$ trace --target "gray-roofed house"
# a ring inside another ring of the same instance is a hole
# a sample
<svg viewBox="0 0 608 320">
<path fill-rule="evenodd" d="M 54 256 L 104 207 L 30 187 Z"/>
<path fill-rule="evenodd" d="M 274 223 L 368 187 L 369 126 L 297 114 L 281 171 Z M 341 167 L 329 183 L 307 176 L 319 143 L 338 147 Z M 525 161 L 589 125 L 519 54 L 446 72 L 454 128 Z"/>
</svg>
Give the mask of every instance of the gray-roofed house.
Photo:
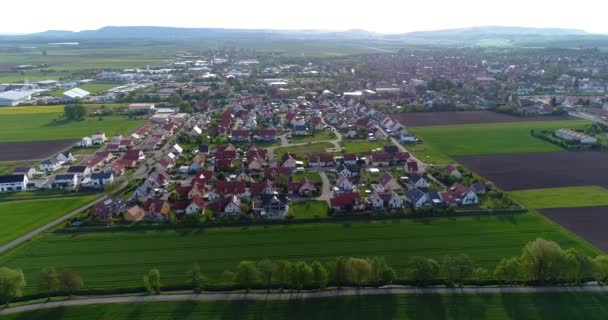
<svg viewBox="0 0 608 320">
<path fill-rule="evenodd" d="M 0 175 L 0 192 L 4 192 L 21 191 L 28 189 L 27 188 L 28 179 L 26 175 L 22 174 L 15 175 Z"/>
<path fill-rule="evenodd" d="M 57 189 L 71 189 L 75 188 L 78 184 L 78 177 L 74 174 L 63 174 L 61 175 L 56 175 L 54 180 L 52 184 L 52 188 Z"/>
<path fill-rule="evenodd" d="M 40 168 L 42 171 L 51 172 L 52 172 L 60 168 L 61 167 L 61 163 L 55 159 L 47 159 L 49 160 L 45 160 L 40 163 Z"/>
<path fill-rule="evenodd" d="M 418 209 L 424 206 L 428 203 L 429 199 L 428 194 L 416 188 L 413 188 L 406 193 L 406 198 L 407 202 L 411 204 L 414 209 Z"/>
</svg>

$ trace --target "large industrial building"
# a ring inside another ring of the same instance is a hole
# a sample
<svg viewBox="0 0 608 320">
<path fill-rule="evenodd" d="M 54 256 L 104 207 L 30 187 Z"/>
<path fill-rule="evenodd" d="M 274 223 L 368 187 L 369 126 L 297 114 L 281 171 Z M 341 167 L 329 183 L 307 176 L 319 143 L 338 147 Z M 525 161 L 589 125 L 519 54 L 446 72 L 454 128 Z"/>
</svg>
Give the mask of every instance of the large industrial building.
<svg viewBox="0 0 608 320">
<path fill-rule="evenodd" d="M 0 92 L 0 106 L 16 106 L 23 102 L 31 100 L 32 91 L 27 91 L 9 90 L 11 91 Z"/>
</svg>

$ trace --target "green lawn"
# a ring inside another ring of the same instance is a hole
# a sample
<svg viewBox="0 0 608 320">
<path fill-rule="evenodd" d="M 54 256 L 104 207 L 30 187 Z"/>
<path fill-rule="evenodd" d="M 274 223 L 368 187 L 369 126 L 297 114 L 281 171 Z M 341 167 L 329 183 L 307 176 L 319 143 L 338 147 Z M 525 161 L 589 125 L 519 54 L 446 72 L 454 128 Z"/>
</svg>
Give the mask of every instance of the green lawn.
<svg viewBox="0 0 608 320">
<path fill-rule="evenodd" d="M 290 153 L 296 154 L 298 160 L 303 161 L 307 158 L 308 154 L 313 154 L 324 153 L 328 148 L 332 148 L 334 145 L 328 142 L 321 142 L 317 143 L 312 143 L 305 145 L 300 146 L 282 147 L 275 149 L 275 154 L 280 158 L 283 154 Z"/>
<path fill-rule="evenodd" d="M 0 175 L 3 175 L 12 174 L 14 168 L 19 167 L 23 167 L 32 166 L 36 164 L 35 162 L 29 161 L 8 161 L 4 162 L 0 162 Z"/>
<path fill-rule="evenodd" d="M 588 186 L 584 187 L 574 187 L 554 188 L 542 189 L 522 190 L 509 192 L 510 196 L 524 206 L 528 208 L 540 209 L 555 208 L 577 207 L 594 206 L 608 205 L 608 189 L 598 186 Z"/>
<path fill-rule="evenodd" d="M 290 205 L 290 212 L 294 217 L 296 219 L 319 218 L 323 218 L 328 217 L 329 209 L 328 205 L 326 201 L 312 200 L 307 201 L 293 202 Z"/>
<path fill-rule="evenodd" d="M 322 183 L 322 180 L 320 175 L 316 172 L 304 172 L 302 173 L 295 173 L 291 176 L 294 182 L 298 182 L 304 180 L 305 177 L 309 179 L 310 182 L 314 184 L 318 184 Z"/>
<path fill-rule="evenodd" d="M 382 148 L 385 146 L 393 145 L 391 141 L 384 140 L 382 141 L 378 141 L 356 140 L 344 140 L 341 144 L 343 148 L 345 148 L 346 152 L 351 153 L 359 154 L 360 153 L 370 152 L 375 149 Z"/>
<path fill-rule="evenodd" d="M 561 128 L 581 128 L 590 122 L 583 120 L 565 120 L 563 121 L 528 122 L 504 123 L 477 124 L 419 127 L 410 128 L 412 132 L 422 139 L 424 143 L 416 147 L 427 149 L 426 153 L 421 153 L 423 161 L 426 156 L 436 157 L 440 154 L 448 156 L 492 154 L 502 154 L 558 151 L 562 150 L 557 146 L 534 137 L 529 134 L 530 130 L 553 130 Z M 446 160 L 445 158 L 436 161 Z"/>
<path fill-rule="evenodd" d="M 233 320 L 250 319 L 291 319 L 295 320 L 324 319 L 344 319 L 359 320 L 380 319 L 413 320 L 423 319 L 428 320 L 460 320 L 467 319 L 506 320 L 510 319 L 533 320 L 551 320 L 580 319 L 591 320 L 608 318 L 608 295 L 599 293 L 563 293 L 521 294 L 486 294 L 446 295 L 431 294 L 346 297 L 301 300 L 297 299 L 286 301 L 255 301 L 167 302 L 81 306 L 77 307 L 67 307 L 3 316 L 7 320 L 77 320 L 86 319 L 109 320 L 137 320 L 204 319 L 208 320 L 217 319 Z"/>
<path fill-rule="evenodd" d="M 101 121 L 96 117 L 87 117 L 81 121 L 70 121 L 58 120 L 62 113 L 20 113 L 0 116 L 0 141 L 4 142 L 25 141 L 57 140 L 64 139 L 78 139 L 84 136 L 88 136 L 98 130 L 105 131 L 107 136 L 111 136 L 118 133 L 123 134 L 129 133 L 139 126 L 143 124 L 145 120 L 130 120 L 125 117 L 119 116 L 113 116 L 103 117 Z"/>
<path fill-rule="evenodd" d="M 65 105 L 45 105 L 43 106 L 24 106 L 8 107 L 4 107 L 0 108 L 0 115 L 25 115 L 29 114 L 52 113 L 63 113 Z M 109 108 L 126 107 L 125 104 L 111 104 L 82 104 L 89 109 L 98 108 L 103 105 Z"/>
<path fill-rule="evenodd" d="M 61 198 L 38 200 L 0 202 L 0 245 L 12 240 L 76 209 L 90 202 L 99 197 L 99 195 L 88 195 L 79 197 Z"/>
<path fill-rule="evenodd" d="M 566 248 L 576 247 L 591 255 L 597 255 L 599 251 L 536 213 L 522 215 L 450 219 L 378 221 L 374 222 L 297 224 L 277 226 L 256 226 L 162 230 L 127 230 L 119 231 L 51 233 L 0 256 L 0 265 L 24 270 L 27 280 L 27 294 L 38 292 L 38 274 L 42 268 L 51 266 L 59 268 L 70 267 L 81 272 L 87 288 L 138 287 L 142 285 L 142 275 L 153 267 L 159 268 L 167 285 L 184 283 L 186 272 L 194 262 L 198 262 L 212 280 L 217 281 L 225 270 L 234 269 L 238 262 L 245 259 L 258 260 L 265 258 L 274 259 L 304 260 L 317 259 L 323 261 L 340 256 L 384 256 L 389 264 L 401 272 L 409 256 L 421 255 L 439 259 L 446 254 L 468 253 L 478 266 L 493 269 L 500 259 L 518 254 L 525 243 L 539 237 L 556 241 Z"/>
<path fill-rule="evenodd" d="M 312 135 L 304 136 L 295 136 L 297 135 L 292 136 L 291 143 L 313 142 L 322 141 L 334 140 L 336 137 L 334 133 L 330 131 L 322 131 Z"/>
</svg>

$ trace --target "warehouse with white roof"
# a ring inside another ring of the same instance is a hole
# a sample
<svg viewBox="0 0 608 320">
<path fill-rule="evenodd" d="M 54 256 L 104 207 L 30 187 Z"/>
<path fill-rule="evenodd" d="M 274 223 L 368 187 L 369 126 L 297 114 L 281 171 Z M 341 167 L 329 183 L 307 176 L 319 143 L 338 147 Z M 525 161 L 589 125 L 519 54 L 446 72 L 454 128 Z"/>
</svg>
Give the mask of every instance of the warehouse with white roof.
<svg viewBox="0 0 608 320">
<path fill-rule="evenodd" d="M 89 92 L 79 88 L 73 88 L 63 93 L 63 96 L 67 98 L 74 99 L 81 99 L 89 96 L 90 94 Z"/>
<path fill-rule="evenodd" d="M 31 99 L 32 92 L 28 91 L 10 90 L 11 91 L 0 92 L 0 106 L 16 106 L 23 102 L 27 101 Z"/>
</svg>

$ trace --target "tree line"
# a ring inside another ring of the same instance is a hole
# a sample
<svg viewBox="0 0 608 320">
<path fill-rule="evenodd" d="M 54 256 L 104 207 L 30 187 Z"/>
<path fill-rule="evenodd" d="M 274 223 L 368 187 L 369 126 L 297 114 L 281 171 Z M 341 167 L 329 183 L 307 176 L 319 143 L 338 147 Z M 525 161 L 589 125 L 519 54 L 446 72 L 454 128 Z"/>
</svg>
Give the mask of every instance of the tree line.
<svg viewBox="0 0 608 320">
<path fill-rule="evenodd" d="M 496 284 L 578 284 L 585 281 L 595 280 L 604 284 L 608 279 L 608 256 L 603 255 L 592 257 L 577 249 L 563 249 L 555 242 L 539 238 L 526 244 L 519 255 L 502 259 L 492 271 L 476 265 L 467 254 L 447 255 L 438 260 L 426 257 L 416 256 L 409 258 L 401 268 L 390 267 L 383 257 L 338 257 L 330 261 L 296 261 L 280 260 L 242 261 L 232 270 L 225 270 L 219 279 L 215 279 L 214 285 L 221 284 L 224 288 L 245 289 L 285 290 L 322 289 L 330 286 L 367 286 L 390 285 L 396 282 L 421 286 L 434 285 L 457 286 L 467 284 L 478 284 L 486 282 Z M 54 268 L 44 268 L 40 274 L 39 289 L 50 297 L 59 294 L 69 295 L 82 289 L 84 284 L 77 272 L 71 269 L 64 269 L 59 271 Z M 22 296 L 26 283 L 22 270 L 3 267 L 0 271 L 0 303 L 7 304 L 14 299 Z M 186 283 L 196 294 L 212 286 L 198 263 L 194 264 L 186 273 Z M 159 294 L 163 286 L 161 280 L 161 272 L 155 268 L 143 275 L 143 284 L 149 294 Z"/>
</svg>

